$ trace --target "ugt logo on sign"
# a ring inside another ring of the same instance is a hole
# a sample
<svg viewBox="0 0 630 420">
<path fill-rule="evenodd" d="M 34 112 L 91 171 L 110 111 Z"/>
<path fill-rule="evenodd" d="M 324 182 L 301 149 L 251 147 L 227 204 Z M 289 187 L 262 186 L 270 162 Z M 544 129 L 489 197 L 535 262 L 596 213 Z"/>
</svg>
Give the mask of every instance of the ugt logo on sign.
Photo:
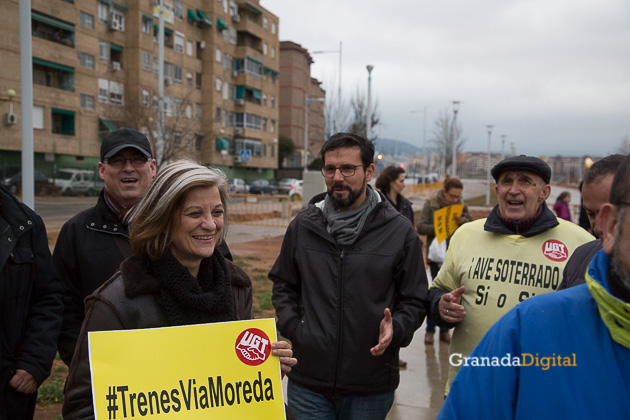
<svg viewBox="0 0 630 420">
<path fill-rule="evenodd" d="M 242 362 L 250 366 L 256 366 L 261 364 L 266 361 L 270 354 L 271 348 L 268 336 L 262 331 L 256 328 L 251 328 L 242 332 L 237 339 L 235 349 L 237 355 Z"/>
<path fill-rule="evenodd" d="M 557 240 L 547 240 L 542 247 L 542 251 L 545 256 L 549 259 L 553 261 L 560 262 L 564 261 L 568 258 L 568 254 L 567 247 L 561 242 Z"/>
</svg>

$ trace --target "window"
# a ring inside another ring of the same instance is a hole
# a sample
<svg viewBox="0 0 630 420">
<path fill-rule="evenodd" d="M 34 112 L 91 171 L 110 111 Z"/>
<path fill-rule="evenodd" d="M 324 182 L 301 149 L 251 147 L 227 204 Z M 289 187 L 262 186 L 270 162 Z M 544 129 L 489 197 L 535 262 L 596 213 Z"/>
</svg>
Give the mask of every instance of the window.
<svg viewBox="0 0 630 420">
<path fill-rule="evenodd" d="M 110 24 L 110 28 L 114 30 L 120 31 L 124 31 L 125 29 L 125 15 L 117 11 L 113 10 L 111 12 L 111 18 L 112 22 Z"/>
<path fill-rule="evenodd" d="M 110 97 L 110 103 L 117 105 L 124 105 L 124 84 L 113 81 L 109 81 Z"/>
<path fill-rule="evenodd" d="M 75 112 L 61 109 L 52 108 L 52 133 L 56 134 L 69 135 L 74 136 L 75 132 Z"/>
<path fill-rule="evenodd" d="M 173 134 L 173 143 L 175 147 L 180 148 L 182 147 L 182 141 L 181 143 L 182 133 L 178 131 L 174 131 Z"/>
<path fill-rule="evenodd" d="M 146 34 L 151 34 L 151 29 L 153 25 L 152 20 L 148 20 L 143 18 L 142 25 L 142 32 Z"/>
<path fill-rule="evenodd" d="M 274 120 L 273 119 L 270 127 L 270 131 L 271 133 L 275 133 L 275 127 L 276 121 Z"/>
<path fill-rule="evenodd" d="M 109 61 L 109 44 L 108 42 L 103 40 L 99 40 L 99 60 L 106 63 Z"/>
<path fill-rule="evenodd" d="M 175 32 L 174 43 L 174 50 L 179 53 L 183 53 L 184 51 L 184 34 L 179 32 Z"/>
<path fill-rule="evenodd" d="M 73 24 L 55 18 L 38 12 L 33 10 L 31 13 L 32 21 L 32 35 L 36 37 L 71 47 L 74 47 L 74 36 L 75 28 Z"/>
<path fill-rule="evenodd" d="M 158 66 L 158 62 L 157 57 L 154 56 L 153 59 L 153 72 L 155 77 L 158 77 L 159 70 Z"/>
<path fill-rule="evenodd" d="M 229 40 L 230 44 L 235 45 L 237 45 L 237 41 L 238 33 L 236 29 L 237 28 L 231 27 L 229 29 Z"/>
<path fill-rule="evenodd" d="M 197 151 L 201 151 L 202 149 L 202 142 L 203 136 L 198 134 L 194 137 L 196 137 L 195 142 L 195 150 Z"/>
<path fill-rule="evenodd" d="M 234 117 L 230 116 L 230 125 L 237 127 L 244 127 L 250 129 L 261 130 L 262 124 L 262 118 L 257 115 L 249 113 L 234 113 Z"/>
<path fill-rule="evenodd" d="M 221 118 L 222 127 L 226 127 L 227 125 L 227 119 L 228 115 L 226 110 L 222 110 L 222 120 Z"/>
<path fill-rule="evenodd" d="M 70 91 L 74 91 L 74 68 L 36 58 L 33 58 L 33 83 L 39 85 Z"/>
<path fill-rule="evenodd" d="M 182 72 L 182 67 L 177 65 L 174 65 L 174 81 L 179 84 L 182 84 L 182 76 L 183 70 Z"/>
<path fill-rule="evenodd" d="M 276 32 L 276 23 L 274 23 L 272 22 L 271 26 L 271 30 L 272 34 L 274 34 L 275 36 Z"/>
<path fill-rule="evenodd" d="M 33 122 L 33 128 L 36 129 L 44 129 L 44 107 L 42 106 L 33 106 L 33 112 L 32 116 Z"/>
<path fill-rule="evenodd" d="M 267 106 L 267 95 L 265 94 L 263 94 L 262 99 L 263 105 L 266 106 Z"/>
<path fill-rule="evenodd" d="M 81 94 L 80 99 L 81 104 L 81 108 L 83 108 L 93 110 L 94 108 L 94 96 L 85 94 Z"/>
<path fill-rule="evenodd" d="M 99 21 L 106 23 L 108 22 L 108 13 L 109 11 L 108 4 L 99 1 L 98 4 L 98 17 Z"/>
<path fill-rule="evenodd" d="M 223 7 L 224 13 L 228 13 L 228 0 L 223 0 Z"/>
<path fill-rule="evenodd" d="M 81 52 L 78 53 L 80 65 L 83 67 L 87 68 L 94 69 L 94 56 L 90 54 L 89 54 Z"/>
<path fill-rule="evenodd" d="M 81 11 L 80 14 L 80 22 L 81 26 L 91 29 L 94 29 L 94 16 L 85 12 Z"/>
<path fill-rule="evenodd" d="M 180 117 L 181 117 L 183 109 L 183 100 L 180 98 L 174 97 L 175 116 L 179 118 Z"/>
<path fill-rule="evenodd" d="M 270 100 L 271 104 L 271 108 L 275 108 L 275 97 L 272 96 Z"/>
<path fill-rule="evenodd" d="M 192 106 L 191 104 L 187 104 L 185 110 L 185 114 L 187 119 L 191 119 L 192 117 Z"/>
<path fill-rule="evenodd" d="M 221 62 L 223 57 L 223 56 L 222 52 L 220 48 L 216 48 L 215 55 L 215 59 L 217 62 Z"/>
<path fill-rule="evenodd" d="M 179 19 L 183 19 L 183 6 L 181 0 L 175 0 L 174 5 L 174 11 L 175 17 Z"/>
<path fill-rule="evenodd" d="M 268 23 L 269 25 L 268 19 L 269 18 L 265 17 L 263 19 L 263 25 L 264 29 L 268 29 Z"/>
<path fill-rule="evenodd" d="M 142 91 L 142 104 L 144 107 L 148 107 L 149 105 L 150 97 L 150 93 L 148 90 L 144 89 Z"/>
<path fill-rule="evenodd" d="M 187 42 L 186 40 L 186 54 L 189 56 L 193 56 L 194 50 L 194 45 L 192 41 L 188 40 Z"/>
<path fill-rule="evenodd" d="M 266 55 L 267 55 L 268 51 L 268 43 L 265 42 L 263 45 L 263 54 Z"/>
<path fill-rule="evenodd" d="M 233 0 L 230 0 L 229 5 L 229 14 L 230 16 L 234 16 L 238 14 L 238 7 L 237 3 Z"/>
<path fill-rule="evenodd" d="M 276 54 L 276 50 L 275 47 L 272 47 L 271 50 L 271 57 L 274 58 L 275 58 Z"/>
<path fill-rule="evenodd" d="M 225 42 L 229 42 L 229 28 L 228 28 L 221 30 L 222 34 L 223 40 Z"/>
<path fill-rule="evenodd" d="M 228 81 L 223 84 L 223 99 L 225 100 L 229 99 L 230 90 Z"/>
<path fill-rule="evenodd" d="M 202 84 L 202 74 L 197 72 L 196 73 L 196 89 L 197 89 L 201 90 Z"/>
<path fill-rule="evenodd" d="M 164 109 L 165 115 L 169 116 L 173 116 L 173 98 L 170 96 L 164 96 Z"/>
<path fill-rule="evenodd" d="M 98 99 L 100 103 L 108 103 L 109 91 L 109 84 L 108 80 L 100 78 L 98 80 Z"/>
<path fill-rule="evenodd" d="M 262 67 L 262 62 L 261 62 L 257 60 L 255 61 L 248 57 L 245 60 L 245 73 L 260 78 L 262 75 L 263 65 Z"/>
<path fill-rule="evenodd" d="M 172 63 L 164 61 L 164 79 L 171 82 L 173 81 L 174 71 L 174 66 Z"/>
<path fill-rule="evenodd" d="M 196 106 L 196 120 L 201 120 L 202 118 L 202 105 L 199 103 L 197 103 Z"/>
<path fill-rule="evenodd" d="M 221 120 L 221 112 L 222 112 L 221 108 L 217 107 L 215 110 L 215 121 L 217 121 L 217 122 Z"/>
<path fill-rule="evenodd" d="M 222 88 L 222 80 L 220 78 L 216 78 L 215 83 L 215 87 L 216 91 L 221 92 Z"/>
<path fill-rule="evenodd" d="M 119 45 L 112 43 L 110 43 L 110 50 L 109 52 L 110 56 L 110 60 L 113 64 L 114 62 L 121 63 L 122 59 L 123 47 Z M 119 65 L 118 69 L 120 69 Z"/>
<path fill-rule="evenodd" d="M 142 66 L 144 70 L 150 70 L 151 68 L 151 58 L 150 53 L 146 52 L 147 51 L 142 51 Z"/>
<path fill-rule="evenodd" d="M 231 58 L 229 54 L 225 53 L 223 55 L 223 70 L 229 70 L 231 67 L 231 63 L 230 65 L 231 59 Z"/>
<path fill-rule="evenodd" d="M 267 118 L 265 118 L 267 117 L 263 118 L 262 123 L 262 131 L 266 132 L 267 130 Z"/>
<path fill-rule="evenodd" d="M 187 85 L 190 87 L 192 87 L 193 81 L 193 76 L 192 72 L 187 72 L 186 78 L 187 80 Z"/>
<path fill-rule="evenodd" d="M 234 151 L 243 150 L 251 150 L 251 156 L 256 157 L 260 157 L 262 148 L 260 141 L 247 139 L 234 139 Z"/>
<path fill-rule="evenodd" d="M 188 134 L 187 136 L 186 134 L 186 147 L 187 149 L 191 149 L 192 147 L 192 135 Z"/>
</svg>

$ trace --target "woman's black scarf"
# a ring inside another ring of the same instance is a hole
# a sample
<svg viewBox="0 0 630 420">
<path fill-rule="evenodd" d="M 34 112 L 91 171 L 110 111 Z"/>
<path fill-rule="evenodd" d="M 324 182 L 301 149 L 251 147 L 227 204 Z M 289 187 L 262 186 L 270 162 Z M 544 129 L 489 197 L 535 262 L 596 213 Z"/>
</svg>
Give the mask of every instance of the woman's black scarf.
<svg viewBox="0 0 630 420">
<path fill-rule="evenodd" d="M 201 261 L 197 280 L 188 271 L 169 251 L 157 260 L 152 262 L 152 273 L 158 281 L 160 290 L 157 294 L 157 300 L 164 311 L 171 326 L 220 322 L 236 320 L 234 305 L 232 295 L 231 280 L 224 256 L 219 252 L 214 252 L 212 256 Z"/>
</svg>

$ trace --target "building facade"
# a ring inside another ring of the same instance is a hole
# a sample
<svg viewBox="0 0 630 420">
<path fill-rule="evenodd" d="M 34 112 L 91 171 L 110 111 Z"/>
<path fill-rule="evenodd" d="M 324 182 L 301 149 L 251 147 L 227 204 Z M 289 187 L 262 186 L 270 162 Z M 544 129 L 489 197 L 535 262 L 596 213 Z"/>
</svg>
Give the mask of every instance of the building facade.
<svg viewBox="0 0 630 420">
<path fill-rule="evenodd" d="M 280 46 L 280 119 L 279 133 L 293 140 L 296 150 L 294 154 L 286 158 L 284 164 L 284 168 L 304 168 L 305 142 L 306 146 L 307 159 L 309 163 L 317 156 L 323 143 L 324 129 L 324 104 L 325 92 L 321 87 L 321 82 L 311 77 L 310 70 L 313 59 L 307 50 L 297 43 L 290 41 L 281 41 Z"/>
<path fill-rule="evenodd" d="M 279 79 L 279 18 L 260 6 L 259 0 L 164 0 L 164 135 L 158 129 L 158 56 L 159 0 L 31 0 L 33 86 L 35 168 L 52 177 L 59 168 L 95 168 L 98 161 L 102 136 L 118 127 L 131 127 L 144 132 L 151 140 L 159 165 L 178 158 L 186 157 L 221 168 L 231 177 L 250 178 L 272 178 L 277 165 Z M 0 51 L 6 69 L 0 76 L 0 98 L 5 99 L 7 90 L 13 89 L 18 93 L 11 101 L 17 122 L 0 125 L 0 176 L 19 171 L 21 143 L 19 11 L 18 0 L 0 0 L 2 31 Z M 0 113 L 7 114 L 7 103 L 1 102 Z"/>
</svg>

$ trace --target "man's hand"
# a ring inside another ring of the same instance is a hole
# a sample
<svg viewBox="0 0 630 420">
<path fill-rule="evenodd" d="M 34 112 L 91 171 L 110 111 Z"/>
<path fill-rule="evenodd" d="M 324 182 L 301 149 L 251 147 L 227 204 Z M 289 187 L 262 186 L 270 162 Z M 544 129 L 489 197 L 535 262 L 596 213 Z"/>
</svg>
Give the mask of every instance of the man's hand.
<svg viewBox="0 0 630 420">
<path fill-rule="evenodd" d="M 279 341 L 271 344 L 272 354 L 280 358 L 281 369 L 283 374 L 291 372 L 291 367 L 297 364 L 297 359 L 292 357 L 293 356 L 293 352 L 289 343 L 285 341 Z"/>
<path fill-rule="evenodd" d="M 21 369 L 17 369 L 15 375 L 9 380 L 9 385 L 17 391 L 25 394 L 29 394 L 34 393 L 37 389 L 37 382 L 31 374 L 26 371 Z"/>
<path fill-rule="evenodd" d="M 465 291 L 465 286 L 461 286 L 453 291 L 442 296 L 439 302 L 439 316 L 445 321 L 449 323 L 457 323 L 462 321 L 466 314 L 462 305 L 460 304 L 461 298 Z"/>
<path fill-rule="evenodd" d="M 379 343 L 374 347 L 369 350 L 373 356 L 378 356 L 382 355 L 390 344 L 392 340 L 393 336 L 393 323 L 389 307 L 384 310 L 384 317 L 380 323 L 379 332 Z"/>
<path fill-rule="evenodd" d="M 458 225 L 461 225 L 465 223 L 466 221 L 466 216 L 462 215 L 458 217 L 455 220 Z"/>
</svg>

